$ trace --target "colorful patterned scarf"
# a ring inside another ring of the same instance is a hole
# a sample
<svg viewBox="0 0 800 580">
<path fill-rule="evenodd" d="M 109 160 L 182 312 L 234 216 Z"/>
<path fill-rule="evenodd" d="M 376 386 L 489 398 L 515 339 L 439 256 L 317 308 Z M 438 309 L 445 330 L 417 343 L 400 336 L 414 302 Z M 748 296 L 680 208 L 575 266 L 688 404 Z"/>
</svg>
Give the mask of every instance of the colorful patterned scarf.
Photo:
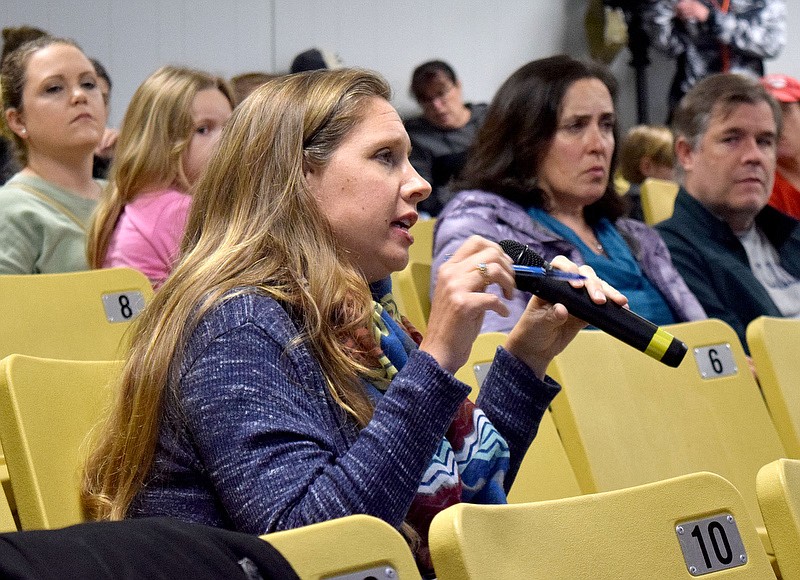
<svg viewBox="0 0 800 580">
<path fill-rule="evenodd" d="M 490 504 L 507 503 L 504 487 L 504 479 L 509 467 L 509 451 L 507 443 L 482 411 L 466 398 L 457 411 L 428 468 L 423 477 L 406 519 L 420 533 L 424 548 L 423 560 L 428 560 L 427 547 L 428 529 L 431 520 L 438 512 L 461 501 Z M 423 337 L 407 319 L 399 313 L 391 292 L 391 280 L 387 278 L 371 286 L 374 307 L 371 334 L 365 329 L 364 333 L 356 337 L 358 344 L 376 364 L 369 365 L 379 369 L 380 377 L 369 379 L 370 392 L 379 397 L 383 395 L 396 374 L 405 365 L 409 353 L 419 345 Z"/>
</svg>

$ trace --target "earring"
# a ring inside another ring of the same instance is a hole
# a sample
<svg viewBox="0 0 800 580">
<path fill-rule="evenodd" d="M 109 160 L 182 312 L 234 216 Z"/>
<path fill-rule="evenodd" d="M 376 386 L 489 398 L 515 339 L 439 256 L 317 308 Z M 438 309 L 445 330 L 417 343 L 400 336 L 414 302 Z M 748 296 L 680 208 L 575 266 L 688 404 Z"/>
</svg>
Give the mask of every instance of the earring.
<svg viewBox="0 0 800 580">
<path fill-rule="evenodd" d="M 22 127 L 21 132 L 23 135 L 27 133 L 27 132 L 26 128 L 23 128 Z"/>
</svg>

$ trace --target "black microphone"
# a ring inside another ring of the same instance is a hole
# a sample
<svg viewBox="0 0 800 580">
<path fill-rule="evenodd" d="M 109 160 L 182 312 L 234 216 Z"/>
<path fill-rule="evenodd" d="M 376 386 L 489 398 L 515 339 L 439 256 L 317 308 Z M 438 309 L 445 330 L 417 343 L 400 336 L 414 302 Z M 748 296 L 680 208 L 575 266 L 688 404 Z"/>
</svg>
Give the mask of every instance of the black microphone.
<svg viewBox="0 0 800 580">
<path fill-rule="evenodd" d="M 547 274 L 557 271 L 537 253 L 521 243 L 511 240 L 503 240 L 499 244 L 517 265 L 538 267 L 544 270 L 544 275 L 525 272 L 523 269 L 515 270 L 515 278 L 518 289 L 533 293 L 549 302 L 563 304 L 571 314 L 659 361 L 671 367 L 679 366 L 688 349 L 685 343 L 629 309 L 622 307 L 610 300 L 603 304 L 597 304 L 592 301 L 584 288 L 575 288 L 566 280 Z"/>
</svg>

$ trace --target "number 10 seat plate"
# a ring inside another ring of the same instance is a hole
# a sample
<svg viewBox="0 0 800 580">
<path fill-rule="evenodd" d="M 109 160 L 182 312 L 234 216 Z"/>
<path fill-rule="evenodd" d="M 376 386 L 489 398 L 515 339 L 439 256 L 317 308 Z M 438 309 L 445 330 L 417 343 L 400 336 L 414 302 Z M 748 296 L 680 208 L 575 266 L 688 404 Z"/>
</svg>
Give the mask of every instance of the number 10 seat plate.
<svg viewBox="0 0 800 580">
<path fill-rule="evenodd" d="M 741 566 L 747 563 L 747 555 L 735 520 L 731 514 L 723 513 L 712 517 L 682 522 L 676 525 L 676 533 L 687 568 L 692 576 L 700 576 L 725 569 Z"/>
</svg>

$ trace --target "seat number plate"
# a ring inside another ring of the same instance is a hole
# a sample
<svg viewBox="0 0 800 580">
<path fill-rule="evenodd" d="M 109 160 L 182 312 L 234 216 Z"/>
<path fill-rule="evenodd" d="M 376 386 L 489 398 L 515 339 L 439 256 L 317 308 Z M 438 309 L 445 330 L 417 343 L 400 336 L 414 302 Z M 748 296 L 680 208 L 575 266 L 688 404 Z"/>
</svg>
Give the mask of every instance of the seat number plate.
<svg viewBox="0 0 800 580">
<path fill-rule="evenodd" d="M 676 525 L 676 533 L 688 571 L 694 576 L 699 576 L 725 569 L 741 566 L 747 563 L 747 555 L 735 520 L 731 514 L 725 513 L 719 515 L 702 519 L 682 522 Z"/>
<path fill-rule="evenodd" d="M 488 373 L 491 366 L 491 362 L 484 363 L 480 363 L 473 366 L 473 371 L 475 375 L 479 387 L 482 385 Z"/>
<path fill-rule="evenodd" d="M 335 576 L 327 577 L 323 580 L 397 580 L 399 576 L 396 570 L 392 567 L 388 565 L 367 569 Z"/>
<path fill-rule="evenodd" d="M 725 343 L 697 348 L 693 350 L 695 359 L 702 379 L 713 379 L 733 375 L 738 372 L 738 368 L 736 364 L 729 344 Z"/>
<path fill-rule="evenodd" d="M 112 323 L 125 322 L 132 320 L 141 312 L 145 305 L 145 300 L 141 291 L 137 290 L 133 290 L 124 292 L 108 293 L 102 295 L 102 300 L 105 312 L 108 322 Z"/>
</svg>

